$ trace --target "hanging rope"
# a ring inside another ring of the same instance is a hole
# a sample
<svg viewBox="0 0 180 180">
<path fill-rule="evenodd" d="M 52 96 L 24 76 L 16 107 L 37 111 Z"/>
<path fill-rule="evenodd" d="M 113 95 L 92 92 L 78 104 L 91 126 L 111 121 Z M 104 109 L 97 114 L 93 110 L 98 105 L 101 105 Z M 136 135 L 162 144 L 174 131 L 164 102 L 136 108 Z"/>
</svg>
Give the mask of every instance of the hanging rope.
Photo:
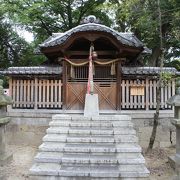
<svg viewBox="0 0 180 180">
<path fill-rule="evenodd" d="M 70 73 L 70 77 L 74 79 L 75 77 L 75 72 L 74 67 L 75 66 L 71 65 Z"/>
<path fill-rule="evenodd" d="M 109 64 L 117 62 L 119 59 L 115 59 L 107 62 L 96 61 L 98 60 L 94 61 L 94 62 L 100 65 L 109 65 Z"/>
<path fill-rule="evenodd" d="M 116 71 L 115 64 L 118 60 L 119 62 L 119 58 L 106 62 L 98 61 L 97 60 L 92 62 L 92 68 L 91 66 L 92 70 L 94 76 L 95 74 L 95 67 L 94 63 L 98 64 L 99 65 L 107 65 L 111 64 L 111 75 L 116 75 Z M 77 63 L 71 61 L 65 57 L 66 58 L 59 58 L 59 61 L 64 60 L 68 62 L 71 66 L 70 73 L 71 78 L 75 78 L 75 72 L 74 67 L 78 67 L 86 65 L 89 63 L 89 60 L 85 61 L 87 62 Z M 90 54 L 89 58 L 92 58 Z"/>
<path fill-rule="evenodd" d="M 93 61 L 92 66 L 92 70 L 94 76 L 95 74 L 95 66 Z"/>
<path fill-rule="evenodd" d="M 115 62 L 112 62 L 111 67 L 111 75 L 116 75 L 116 73 Z"/>
<path fill-rule="evenodd" d="M 89 61 L 81 63 L 75 63 L 66 58 L 59 58 L 59 62 L 61 60 L 66 60 L 67 62 L 73 66 L 83 66 L 89 63 Z"/>
<path fill-rule="evenodd" d="M 90 47 L 89 54 L 89 73 L 88 77 L 87 90 L 87 94 L 93 94 L 94 89 L 93 85 L 94 87 L 93 82 L 93 65 L 92 58 L 92 54 L 94 50 L 94 47 L 92 42 Z"/>
<path fill-rule="evenodd" d="M 85 62 L 79 63 L 75 63 L 66 58 L 59 58 L 59 60 L 65 60 L 70 64 L 74 66 L 83 66 L 89 63 L 89 60 L 88 60 Z M 120 60 L 118 59 L 120 58 L 116 59 L 106 62 L 96 61 L 98 60 L 94 61 L 93 62 L 99 65 L 108 65 L 116 62 Z"/>
</svg>

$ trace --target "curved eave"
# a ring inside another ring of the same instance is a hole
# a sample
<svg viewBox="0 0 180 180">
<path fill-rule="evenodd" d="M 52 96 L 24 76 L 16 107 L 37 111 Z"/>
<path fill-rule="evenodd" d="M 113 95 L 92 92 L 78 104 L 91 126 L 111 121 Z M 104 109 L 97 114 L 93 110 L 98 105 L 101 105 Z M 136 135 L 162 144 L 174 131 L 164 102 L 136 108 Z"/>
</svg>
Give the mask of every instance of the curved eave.
<svg viewBox="0 0 180 180">
<path fill-rule="evenodd" d="M 56 46 L 61 45 L 67 42 L 70 37 L 74 34 L 81 32 L 103 32 L 108 33 L 114 37 L 118 42 L 124 45 L 131 47 L 143 49 L 143 43 L 132 33 L 120 33 L 106 26 L 99 24 L 93 23 L 89 23 L 87 24 L 83 24 L 73 28 L 68 31 L 67 31 L 64 33 L 56 34 L 56 35 L 49 38 L 41 44 L 39 46 L 35 51 L 36 53 L 40 53 L 41 49 L 51 48 Z"/>
</svg>

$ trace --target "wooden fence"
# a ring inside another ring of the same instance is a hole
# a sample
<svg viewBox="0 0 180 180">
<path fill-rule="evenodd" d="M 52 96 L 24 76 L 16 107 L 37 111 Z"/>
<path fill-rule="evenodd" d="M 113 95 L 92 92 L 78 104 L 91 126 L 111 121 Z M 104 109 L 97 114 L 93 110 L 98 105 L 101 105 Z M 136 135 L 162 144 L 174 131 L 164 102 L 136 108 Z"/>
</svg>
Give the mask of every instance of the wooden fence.
<svg viewBox="0 0 180 180">
<path fill-rule="evenodd" d="M 9 84 L 10 94 L 12 96 L 13 102 L 12 108 L 29 109 L 61 109 L 62 105 L 61 94 L 61 86 L 62 88 L 61 80 L 37 79 L 38 78 L 36 78 L 34 79 L 23 80 L 21 79 L 11 79 Z"/>
<path fill-rule="evenodd" d="M 9 85 L 9 95 L 12 96 L 13 102 L 12 108 L 15 109 L 62 109 L 62 85 L 61 80 L 47 79 L 41 79 L 37 78 L 33 79 L 24 79 L 26 80 L 11 78 Z M 123 79 L 121 85 L 121 110 L 137 110 L 135 109 L 144 110 L 152 110 L 156 108 L 156 98 L 157 84 L 157 80 L 148 79 L 140 80 L 131 80 Z M 170 109 L 172 108 L 165 103 L 171 96 L 175 94 L 175 81 L 173 80 L 168 83 L 165 87 L 161 88 L 161 102 L 160 109 Z"/>
<path fill-rule="evenodd" d="M 122 87 L 122 94 L 121 101 L 122 99 L 121 105 L 121 109 L 142 109 L 151 110 L 156 109 L 156 98 L 157 84 L 157 80 L 147 79 L 143 80 L 122 80 L 121 89 Z M 160 109 L 171 109 L 171 106 L 167 106 L 166 102 L 169 98 L 175 94 L 175 81 L 173 80 L 174 81 L 169 81 L 167 85 L 165 87 L 161 88 L 161 100 Z M 134 90 L 138 91 L 140 92 L 133 92 Z"/>
</svg>

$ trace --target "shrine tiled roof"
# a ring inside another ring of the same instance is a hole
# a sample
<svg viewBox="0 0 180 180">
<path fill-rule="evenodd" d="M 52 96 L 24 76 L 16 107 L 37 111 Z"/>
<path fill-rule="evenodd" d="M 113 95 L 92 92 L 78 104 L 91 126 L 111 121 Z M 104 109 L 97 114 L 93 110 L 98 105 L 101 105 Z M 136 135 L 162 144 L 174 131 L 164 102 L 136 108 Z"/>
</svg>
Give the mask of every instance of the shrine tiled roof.
<svg viewBox="0 0 180 180">
<path fill-rule="evenodd" d="M 6 70 L 2 71 L 0 71 L 0 74 L 5 75 L 58 75 L 62 74 L 62 67 L 60 66 L 37 66 L 35 67 L 10 67 Z M 122 67 L 121 72 L 122 70 L 122 74 L 127 75 L 155 75 L 159 74 L 161 70 L 160 69 L 159 67 Z M 175 68 L 169 67 L 163 67 L 162 70 L 162 72 L 171 72 L 169 73 L 176 75 L 174 74 L 179 75 L 179 70 L 178 72 Z"/>
<path fill-rule="evenodd" d="M 156 75 L 160 73 L 161 71 L 160 67 L 122 67 L 122 74 L 129 75 Z M 163 67 L 162 70 L 162 72 L 168 72 L 175 75 L 176 74 L 178 74 L 178 70 L 177 72 L 176 68 L 170 67 Z"/>
<path fill-rule="evenodd" d="M 78 32 L 89 32 L 87 31 L 103 32 L 108 33 L 112 35 L 121 43 L 128 46 L 140 48 L 144 47 L 143 43 L 132 33 L 128 32 L 128 33 L 126 32 L 124 33 L 116 31 L 113 29 L 101 24 L 93 23 L 89 23 L 85 24 L 82 24 L 75 27 L 63 33 L 54 33 L 46 40 L 35 49 L 35 52 L 36 54 L 41 53 L 41 48 L 54 47 L 52 46 L 60 45 L 64 43 L 74 34 Z"/>
<path fill-rule="evenodd" d="M 27 75 L 33 75 L 31 74 L 36 75 L 36 74 L 39 75 L 58 75 L 62 73 L 62 67 L 58 66 L 36 66 L 34 67 L 10 67 L 7 69 L 3 71 L 0 71 L 0 74 L 9 75 L 22 75 L 20 74 Z"/>
<path fill-rule="evenodd" d="M 118 32 L 113 29 L 101 24 L 91 23 L 87 23 L 89 24 L 83 24 L 73 28 L 68 31 L 67 31 L 64 33 L 58 33 L 54 34 L 44 42 L 38 46 L 43 47 L 51 47 L 57 45 L 59 45 L 63 43 L 73 34 L 79 32 L 95 31 L 102 32 L 106 32 L 111 34 L 119 41 L 123 44 L 126 45 L 136 47 L 143 47 L 143 43 L 132 33 L 122 33 Z"/>
</svg>

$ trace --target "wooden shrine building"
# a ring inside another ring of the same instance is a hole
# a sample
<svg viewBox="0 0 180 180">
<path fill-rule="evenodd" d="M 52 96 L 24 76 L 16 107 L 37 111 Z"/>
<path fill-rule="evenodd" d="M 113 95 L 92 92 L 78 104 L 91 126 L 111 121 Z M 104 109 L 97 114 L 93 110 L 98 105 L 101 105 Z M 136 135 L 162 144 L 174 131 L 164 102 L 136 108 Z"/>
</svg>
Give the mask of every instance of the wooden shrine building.
<svg viewBox="0 0 180 180">
<path fill-rule="evenodd" d="M 39 46 L 34 52 L 46 55 L 47 59 L 41 66 L 35 67 L 11 67 L 1 73 L 9 76 L 9 90 L 13 100 L 12 109 L 47 109 L 52 110 L 56 109 L 61 110 L 83 110 L 87 88 L 89 57 L 89 52 L 91 45 L 93 48 L 93 70 L 94 92 L 98 94 L 100 111 L 107 110 L 119 111 L 122 110 L 152 110 L 156 108 L 156 94 L 157 76 L 161 70 L 157 67 L 142 67 L 137 58 L 143 53 L 148 53 L 149 51 L 137 37 L 131 33 L 121 33 L 101 24 L 97 23 L 95 16 L 90 16 L 84 20 L 84 23 L 63 33 L 55 33 Z M 175 92 L 175 83 L 173 79 L 165 87 L 161 89 L 161 109 L 170 109 L 166 102 Z M 163 68 L 164 72 L 171 72 L 176 75 L 176 69 L 172 68 Z"/>
</svg>

